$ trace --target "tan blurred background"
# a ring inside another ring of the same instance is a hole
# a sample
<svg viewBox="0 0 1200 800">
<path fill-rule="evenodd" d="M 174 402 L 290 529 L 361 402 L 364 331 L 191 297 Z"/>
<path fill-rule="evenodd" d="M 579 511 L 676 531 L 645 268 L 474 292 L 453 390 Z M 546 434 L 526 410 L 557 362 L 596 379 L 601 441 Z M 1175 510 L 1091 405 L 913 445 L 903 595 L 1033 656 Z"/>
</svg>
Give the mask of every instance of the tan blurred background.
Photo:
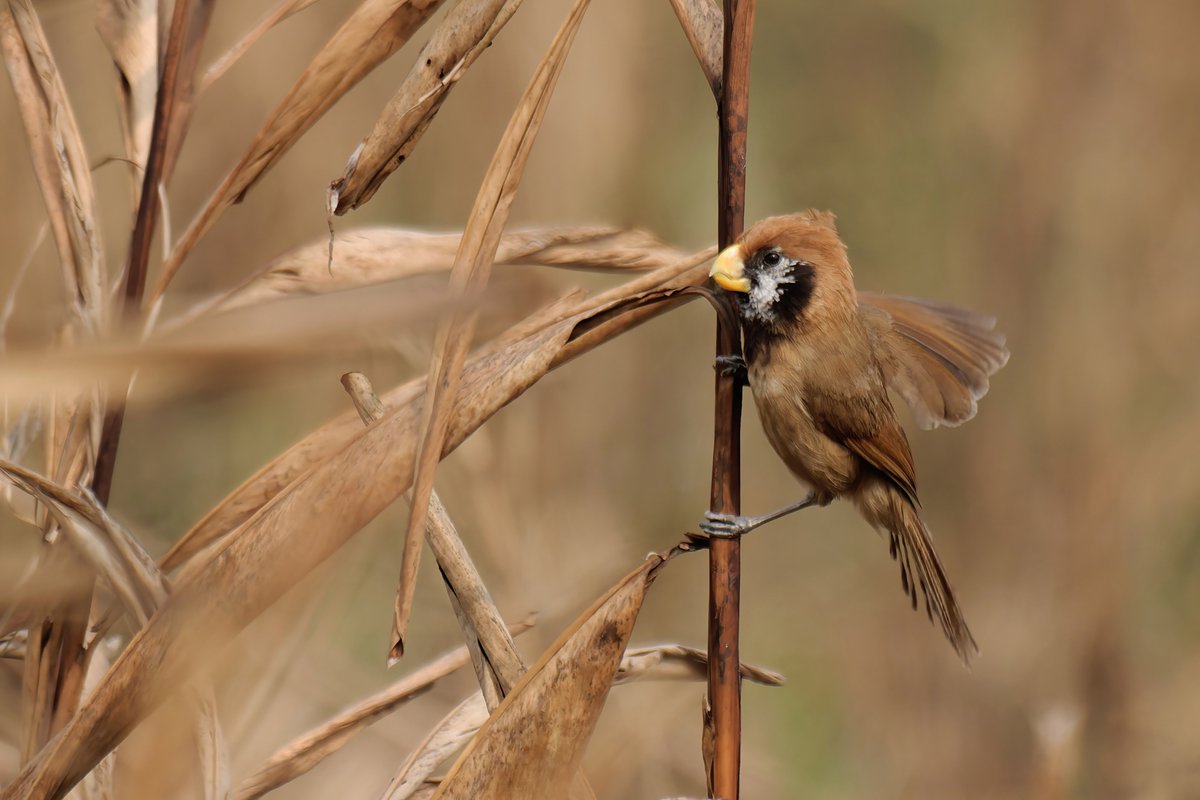
<svg viewBox="0 0 1200 800">
<path fill-rule="evenodd" d="M 1200 412 L 1200 48 L 1200 6 L 1189 0 L 1091 2 L 759 2 L 751 103 L 748 219 L 815 206 L 836 211 L 861 287 L 930 296 L 996 313 L 1014 354 L 970 425 L 912 436 L 928 517 L 983 652 L 968 672 L 932 626 L 908 609 L 884 545 L 846 506 L 812 511 L 756 532 L 744 545 L 743 658 L 785 673 L 786 687 L 745 686 L 745 798 L 1183 798 L 1200 796 Z M 652 549 L 666 549 L 698 520 L 706 501 L 711 444 L 712 314 L 695 304 L 661 318 L 553 374 L 493 420 L 445 463 L 438 485 L 502 610 L 514 619 L 536 609 L 540 624 L 519 642 L 530 661 L 583 608 Z M 711 243 L 716 226 L 714 102 L 666 0 L 595 0 L 572 51 L 516 203 L 512 225 L 609 223 L 642 227 L 690 249 Z M 361 368 L 383 387 L 422 368 L 428 340 L 419 336 L 219 384 L 169 403 L 140 405 L 130 413 L 118 463 L 113 511 L 159 554 L 223 494 L 304 433 L 348 406 L 337 376 Z M 242 636 L 229 653 L 224 695 L 238 781 L 282 743 L 397 676 L 383 669 L 405 508 L 392 508 Z M 460 229 L 513 104 L 570 4 L 529 1 L 454 92 L 414 155 L 363 210 L 336 220 L 339 231 L 370 223 Z M 230 286 L 286 249 L 325 236 L 324 192 L 406 72 L 426 32 L 343 99 L 205 240 L 174 284 L 175 303 Z M 170 194 L 176 236 L 352 3 L 324 0 L 284 23 L 202 98 Z M 702 796 L 699 683 L 615 689 L 585 763 L 600 798 Z M 279 798 L 375 797 L 419 738 L 473 685 L 463 673 L 375 726 L 313 772 L 276 793 Z M 88 1 L 47 0 L 37 3 L 95 163 L 121 152 L 114 77 Z M 6 294 L 44 216 L 8 80 L 0 82 L 0 170 L 4 188 L 0 287 Z M 677 560 L 655 584 L 633 642 L 705 642 L 705 557 Z M 53 246 L 43 246 L 20 293 L 10 341 L 38 342 L 62 312 Z M 795 499 L 801 491 L 770 451 L 747 409 L 743 508 L 756 514 Z M 414 666 L 458 643 L 459 633 L 427 560 L 407 662 Z M 96 169 L 108 259 L 120 264 L 128 242 L 129 182 L 123 165 Z M 216 58 L 274 4 L 218 2 L 206 52 Z M 609 286 L 614 277 L 525 273 L 509 319 L 571 285 Z M 120 797 L 170 796 L 168 779 L 146 766 L 126 768 Z M 0 701 L 0 734 L 16 727 L 15 686 L 7 673 Z M 11 573 L 29 533 L 0 520 Z M 129 746 L 144 766 L 163 741 L 136 734 Z"/>
</svg>

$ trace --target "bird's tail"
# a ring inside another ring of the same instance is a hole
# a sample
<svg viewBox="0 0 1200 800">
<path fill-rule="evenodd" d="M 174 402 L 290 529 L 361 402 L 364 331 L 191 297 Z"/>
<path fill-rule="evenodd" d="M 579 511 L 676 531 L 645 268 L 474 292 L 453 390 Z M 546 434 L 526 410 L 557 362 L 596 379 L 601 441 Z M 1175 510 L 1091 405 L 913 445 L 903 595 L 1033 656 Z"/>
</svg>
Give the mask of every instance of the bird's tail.
<svg viewBox="0 0 1200 800">
<path fill-rule="evenodd" d="M 966 664 L 979 650 L 959 606 L 953 589 L 935 549 L 931 535 L 913 503 L 893 488 L 878 486 L 873 498 L 860 497 L 860 507 L 869 520 L 888 533 L 891 557 L 900 563 L 902 586 L 914 609 L 918 607 L 918 587 L 923 597 L 926 611 L 932 621 L 935 616 L 947 638 Z"/>
</svg>

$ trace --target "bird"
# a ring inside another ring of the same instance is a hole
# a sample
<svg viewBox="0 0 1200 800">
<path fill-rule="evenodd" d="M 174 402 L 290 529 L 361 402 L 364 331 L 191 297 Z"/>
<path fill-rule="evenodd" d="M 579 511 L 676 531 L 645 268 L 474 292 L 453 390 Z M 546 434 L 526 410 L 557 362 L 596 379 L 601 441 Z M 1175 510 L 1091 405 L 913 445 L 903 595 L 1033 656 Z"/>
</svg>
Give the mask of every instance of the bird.
<svg viewBox="0 0 1200 800">
<path fill-rule="evenodd" d="M 756 518 L 708 512 L 699 527 L 709 536 L 735 536 L 806 507 L 827 505 L 838 497 L 848 499 L 872 527 L 888 538 L 891 557 L 900 563 L 902 587 L 915 611 L 919 592 L 931 621 L 935 619 L 959 656 L 967 663 L 979 651 L 921 513 L 913 454 L 888 392 L 905 401 L 921 429 L 958 425 L 975 416 L 978 401 L 989 389 L 989 378 L 1009 360 L 1006 340 L 991 317 L 938 301 L 856 291 L 849 259 L 832 213 L 812 209 L 795 214 L 767 218 L 757 223 L 717 256 L 709 273 L 715 284 L 733 296 L 739 315 L 744 356 L 718 359 L 719 368 L 736 371 L 751 390 L 766 438 L 791 473 L 812 490 L 797 503 Z"/>
</svg>

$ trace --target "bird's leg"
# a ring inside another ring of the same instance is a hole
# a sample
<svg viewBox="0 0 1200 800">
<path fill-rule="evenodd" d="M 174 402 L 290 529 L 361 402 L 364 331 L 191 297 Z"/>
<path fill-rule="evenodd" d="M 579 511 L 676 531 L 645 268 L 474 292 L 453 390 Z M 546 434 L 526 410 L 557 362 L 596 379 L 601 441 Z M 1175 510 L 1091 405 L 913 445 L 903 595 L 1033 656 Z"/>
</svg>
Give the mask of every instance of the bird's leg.
<svg viewBox="0 0 1200 800">
<path fill-rule="evenodd" d="M 721 375 L 732 376 L 742 384 L 748 384 L 748 374 L 747 365 L 743 357 L 738 355 L 720 355 L 716 357 L 714 368 L 718 370 Z"/>
<path fill-rule="evenodd" d="M 706 512 L 703 520 L 699 525 L 702 532 L 713 537 L 732 537 L 747 533 L 767 523 L 819 503 L 819 499 L 816 492 L 812 492 L 798 502 L 762 516 L 750 517 L 717 513 L 710 511 Z"/>
</svg>

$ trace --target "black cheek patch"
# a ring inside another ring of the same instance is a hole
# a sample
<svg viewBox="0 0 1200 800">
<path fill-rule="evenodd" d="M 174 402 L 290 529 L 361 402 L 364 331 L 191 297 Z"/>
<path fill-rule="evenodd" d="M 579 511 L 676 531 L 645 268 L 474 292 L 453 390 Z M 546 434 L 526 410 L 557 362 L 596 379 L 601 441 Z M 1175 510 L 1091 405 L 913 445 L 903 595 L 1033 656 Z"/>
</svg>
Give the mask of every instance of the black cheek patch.
<svg viewBox="0 0 1200 800">
<path fill-rule="evenodd" d="M 814 288 L 815 274 L 813 267 L 805 262 L 796 262 L 792 269 L 793 283 L 781 285 L 781 290 L 777 305 L 779 318 L 784 321 L 801 321 L 804 312 L 811 300 Z"/>
</svg>

